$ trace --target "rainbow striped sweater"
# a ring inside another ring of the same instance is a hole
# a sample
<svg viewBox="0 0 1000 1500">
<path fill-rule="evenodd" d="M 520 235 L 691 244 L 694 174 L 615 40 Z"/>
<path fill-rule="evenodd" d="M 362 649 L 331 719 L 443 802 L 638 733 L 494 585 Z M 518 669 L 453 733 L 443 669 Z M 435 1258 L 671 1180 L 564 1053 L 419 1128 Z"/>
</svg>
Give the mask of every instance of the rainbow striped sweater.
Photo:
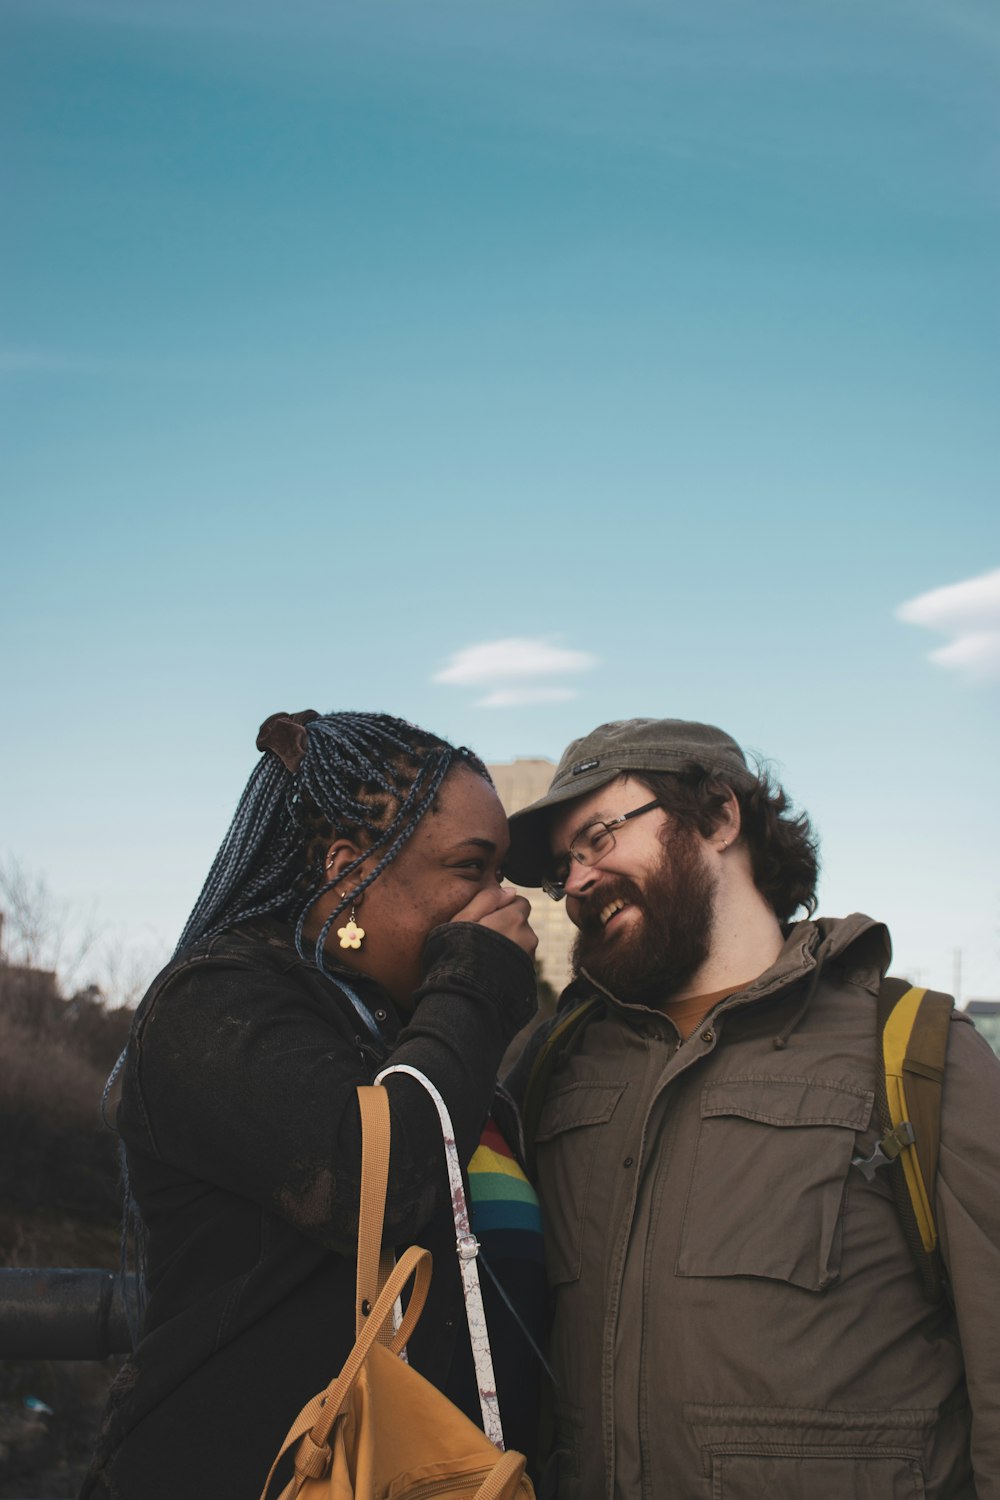
<svg viewBox="0 0 1000 1500">
<path fill-rule="evenodd" d="M 490 1118 L 468 1167 L 473 1231 L 490 1258 L 524 1260 L 542 1263 L 541 1219 L 537 1196 L 506 1141 Z"/>
</svg>

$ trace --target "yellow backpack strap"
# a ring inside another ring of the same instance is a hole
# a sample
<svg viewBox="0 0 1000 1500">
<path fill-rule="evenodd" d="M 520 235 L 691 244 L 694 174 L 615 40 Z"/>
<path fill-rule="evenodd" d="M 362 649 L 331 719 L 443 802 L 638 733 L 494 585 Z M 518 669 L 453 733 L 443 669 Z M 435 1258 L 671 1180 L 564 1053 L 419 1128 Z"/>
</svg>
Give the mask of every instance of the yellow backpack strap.
<svg viewBox="0 0 1000 1500">
<path fill-rule="evenodd" d="M 546 1100 L 550 1078 L 556 1064 L 582 1026 L 602 1002 L 595 996 L 591 996 L 556 1017 L 552 1028 L 535 1057 L 524 1092 L 522 1110 L 527 1175 L 535 1181 L 535 1141 L 542 1111 Z"/>
<path fill-rule="evenodd" d="M 857 1163 L 869 1178 L 882 1165 L 888 1165 L 889 1175 L 905 1235 L 929 1296 L 938 1300 L 946 1288 L 945 1270 L 940 1253 L 934 1211 L 934 1199 L 941 1130 L 941 1099 L 953 998 L 942 993 L 911 986 L 905 980 L 885 979 L 880 988 L 877 1010 L 880 1047 L 876 1095 L 883 1135 L 871 1159 Z"/>
</svg>

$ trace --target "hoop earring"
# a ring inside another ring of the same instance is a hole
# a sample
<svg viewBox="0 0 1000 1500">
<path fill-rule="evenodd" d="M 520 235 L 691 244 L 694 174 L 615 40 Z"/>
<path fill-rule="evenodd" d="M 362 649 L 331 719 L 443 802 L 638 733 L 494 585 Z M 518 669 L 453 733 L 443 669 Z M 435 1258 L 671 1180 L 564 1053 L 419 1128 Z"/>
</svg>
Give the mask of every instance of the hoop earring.
<svg viewBox="0 0 1000 1500">
<path fill-rule="evenodd" d="M 345 925 L 337 930 L 337 934 L 340 941 L 340 948 L 345 949 L 360 949 L 366 934 L 365 930 L 357 924 L 354 901 L 352 901 L 350 917 Z"/>
</svg>

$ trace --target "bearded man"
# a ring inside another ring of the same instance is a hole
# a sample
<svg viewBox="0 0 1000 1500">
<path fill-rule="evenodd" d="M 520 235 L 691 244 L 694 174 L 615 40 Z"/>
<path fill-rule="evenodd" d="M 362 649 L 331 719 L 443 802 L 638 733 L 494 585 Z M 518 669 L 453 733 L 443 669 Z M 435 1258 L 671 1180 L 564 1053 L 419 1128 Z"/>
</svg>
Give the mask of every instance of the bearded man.
<svg viewBox="0 0 1000 1500">
<path fill-rule="evenodd" d="M 527 1105 L 528 1145 L 536 1164 L 553 1301 L 554 1453 L 559 1500 L 987 1500 L 1000 1500 L 1000 1064 L 964 1015 L 951 1019 L 941 1102 L 940 1155 L 933 1202 L 947 1291 L 927 1291 L 880 1154 L 878 1005 L 891 952 L 886 928 L 867 917 L 813 918 L 818 856 L 809 822 L 721 730 L 695 722 L 637 719 L 606 724 L 569 746 L 543 799 L 511 818 L 510 879 L 563 900 L 576 927 L 575 978 L 549 1027 L 537 1033 L 510 1080 Z"/>
</svg>

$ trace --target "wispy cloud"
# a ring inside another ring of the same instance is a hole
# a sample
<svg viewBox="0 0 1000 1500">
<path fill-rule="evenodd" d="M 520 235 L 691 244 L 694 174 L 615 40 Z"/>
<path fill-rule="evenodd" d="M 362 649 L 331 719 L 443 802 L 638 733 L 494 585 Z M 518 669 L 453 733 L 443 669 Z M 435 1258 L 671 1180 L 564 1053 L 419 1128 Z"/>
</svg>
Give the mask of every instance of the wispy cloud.
<svg viewBox="0 0 1000 1500">
<path fill-rule="evenodd" d="M 596 665 L 597 658 L 588 653 L 565 649 L 543 638 L 506 638 L 465 648 L 453 654 L 449 663 L 434 676 L 434 681 L 452 684 L 478 684 L 503 679 L 521 679 L 583 672 Z"/>
<path fill-rule="evenodd" d="M 565 648 L 546 638 L 511 637 L 470 646 L 455 652 L 446 665 L 433 675 L 433 681 L 456 686 L 483 686 L 502 683 L 477 701 L 478 706 L 490 708 L 507 708 L 533 703 L 566 701 L 576 696 L 576 689 L 557 681 L 539 682 L 541 678 L 556 679 L 585 672 L 597 665 L 598 659 L 590 653 Z"/>
<path fill-rule="evenodd" d="M 1000 679 L 1000 568 L 977 577 L 930 591 L 900 605 L 896 610 L 897 617 L 905 622 L 933 629 L 951 638 L 948 642 L 929 653 L 929 659 L 939 665 L 960 671 L 975 680 Z"/>
</svg>

